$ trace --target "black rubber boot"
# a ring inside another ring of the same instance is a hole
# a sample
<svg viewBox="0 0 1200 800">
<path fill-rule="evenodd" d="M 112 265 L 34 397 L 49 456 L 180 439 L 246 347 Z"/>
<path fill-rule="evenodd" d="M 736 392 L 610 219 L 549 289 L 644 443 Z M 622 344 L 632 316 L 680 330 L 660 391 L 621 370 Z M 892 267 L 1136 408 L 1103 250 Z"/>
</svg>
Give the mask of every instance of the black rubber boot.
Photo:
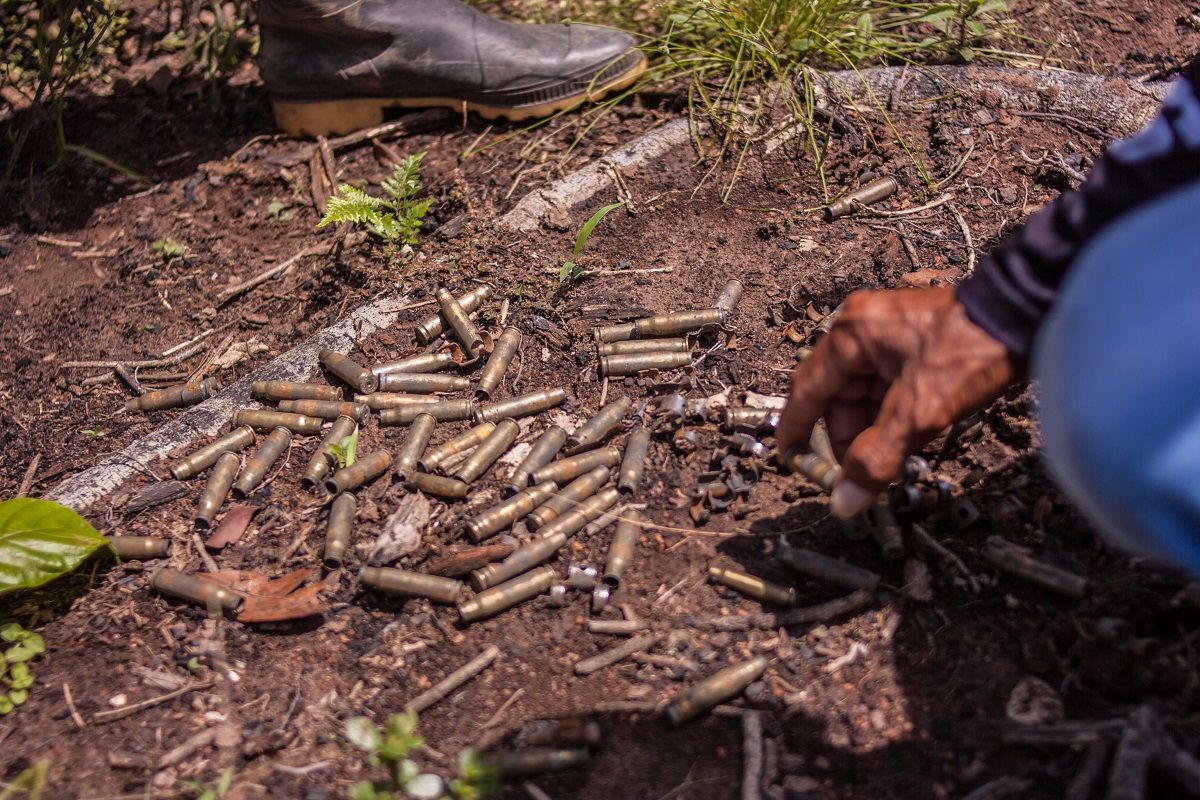
<svg viewBox="0 0 1200 800">
<path fill-rule="evenodd" d="M 498 21 L 456 0 L 261 0 L 259 14 L 261 33 L 260 70 L 272 99 L 278 127 L 292 136 L 340 134 L 382 123 L 384 108 L 439 106 L 473 111 L 488 119 L 504 117 L 514 121 L 545 116 L 630 85 L 645 68 L 645 58 L 628 34 L 596 26 L 576 24 L 535 25 Z"/>
</svg>

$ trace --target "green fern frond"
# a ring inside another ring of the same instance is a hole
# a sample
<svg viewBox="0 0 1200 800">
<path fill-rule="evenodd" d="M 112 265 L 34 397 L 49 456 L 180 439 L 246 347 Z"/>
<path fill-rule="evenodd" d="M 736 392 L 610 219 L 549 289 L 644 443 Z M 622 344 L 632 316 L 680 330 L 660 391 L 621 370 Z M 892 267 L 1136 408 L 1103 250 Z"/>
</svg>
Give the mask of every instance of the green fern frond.
<svg viewBox="0 0 1200 800">
<path fill-rule="evenodd" d="M 418 193 L 421 187 L 419 167 L 427 153 L 423 151 L 407 157 L 404 162 L 397 166 L 392 176 L 381 183 L 381 187 L 392 199 L 392 207 L 397 208 Z"/>
<path fill-rule="evenodd" d="M 329 198 L 326 213 L 316 227 L 321 227 L 342 222 L 350 222 L 367 225 L 378 220 L 388 205 L 385 200 L 371 195 L 349 184 L 343 184 L 338 187 L 337 193 Z"/>
</svg>

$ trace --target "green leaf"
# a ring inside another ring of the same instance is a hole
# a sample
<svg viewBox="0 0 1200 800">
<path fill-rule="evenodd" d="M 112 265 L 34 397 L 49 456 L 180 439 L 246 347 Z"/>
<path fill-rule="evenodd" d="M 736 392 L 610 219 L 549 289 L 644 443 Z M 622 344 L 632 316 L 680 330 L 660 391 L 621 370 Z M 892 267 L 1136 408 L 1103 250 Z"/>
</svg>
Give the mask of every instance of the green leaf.
<svg viewBox="0 0 1200 800">
<path fill-rule="evenodd" d="M 376 800 L 377 794 L 374 786 L 371 781 L 361 781 L 350 788 L 348 795 L 349 800 Z"/>
<path fill-rule="evenodd" d="M 360 749 L 369 752 L 377 750 L 383 744 L 383 738 L 379 730 L 369 718 L 360 716 L 348 720 L 345 726 L 344 733 L 347 740 Z"/>
<path fill-rule="evenodd" d="M 12 712 L 15 709 L 16 705 L 6 694 L 0 692 L 0 715 L 5 715 Z"/>
<path fill-rule="evenodd" d="M 34 498 L 15 498 L 0 503 L 0 595 L 18 590 L 40 586 L 73 570 L 100 547 L 111 546 L 88 522 L 72 510 L 53 502 Z"/>
<path fill-rule="evenodd" d="M 15 642 L 24 638 L 26 631 L 17 623 L 11 622 L 0 625 L 0 641 L 9 642 Z"/>
<path fill-rule="evenodd" d="M 13 689 L 27 689 L 33 685 L 34 679 L 27 663 L 17 663 L 12 665 L 9 671 L 9 680 Z"/>
<path fill-rule="evenodd" d="M 14 688 L 9 693 L 9 697 L 14 705 L 15 706 L 19 706 L 25 703 L 28 698 L 28 691 L 25 689 L 18 689 Z"/>
<path fill-rule="evenodd" d="M 576 259 L 582 250 L 593 231 L 600 222 L 612 211 L 623 206 L 623 201 L 602 207 L 593 214 L 584 224 L 580 230 L 576 238 L 572 254 L 572 259 Z"/>
<path fill-rule="evenodd" d="M 218 797 L 223 798 L 228 792 L 231 787 L 234 774 L 232 767 L 227 767 L 222 773 L 217 785 L 216 789 Z"/>
</svg>

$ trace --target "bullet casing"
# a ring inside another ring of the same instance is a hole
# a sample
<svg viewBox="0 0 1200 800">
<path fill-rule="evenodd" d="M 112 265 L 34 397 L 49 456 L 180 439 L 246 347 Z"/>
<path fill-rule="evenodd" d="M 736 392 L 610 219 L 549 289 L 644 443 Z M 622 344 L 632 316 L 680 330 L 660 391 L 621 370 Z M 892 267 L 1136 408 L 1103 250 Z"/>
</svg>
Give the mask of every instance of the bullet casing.
<svg viewBox="0 0 1200 800">
<path fill-rule="evenodd" d="M 427 344 L 442 334 L 445 329 L 445 321 L 440 313 L 435 313 L 419 322 L 415 330 L 416 339 L 423 345 Z M 458 303 L 467 314 L 472 313 L 480 308 L 492 294 L 492 287 L 481 285 L 465 293 L 457 298 Z"/>
<path fill-rule="evenodd" d="M 296 433 L 304 435 L 313 435 L 319 433 L 323 423 L 321 419 L 296 413 L 266 409 L 243 409 L 236 410 L 233 421 L 233 427 L 246 426 L 259 431 L 270 431 L 277 427 L 284 427 Z"/>
<path fill-rule="evenodd" d="M 830 584 L 852 589 L 861 589 L 872 592 L 877 588 L 880 581 L 879 575 L 856 565 L 822 555 L 813 551 L 781 543 L 775 551 L 778 559 L 796 571 L 813 578 Z"/>
<path fill-rule="evenodd" d="M 617 521 L 614 535 L 608 553 L 602 583 L 614 592 L 618 587 L 627 565 L 632 561 L 640 534 L 642 514 L 636 509 L 627 509 Z"/>
<path fill-rule="evenodd" d="M 228 495 L 241 464 L 241 458 L 236 453 L 224 453 L 218 459 L 211 473 L 205 488 L 197 500 L 197 505 L 194 521 L 195 528 L 204 529 L 209 528 Z"/>
<path fill-rule="evenodd" d="M 301 481 L 302 486 L 309 489 L 319 486 L 324 478 L 333 468 L 335 461 L 330 449 L 330 445 L 338 445 L 354 433 L 357 427 L 356 421 L 350 417 L 339 417 L 333 423 L 314 453 L 310 458 Z"/>
<path fill-rule="evenodd" d="M 1077 600 L 1082 598 L 1087 592 L 1088 582 L 1086 578 L 1043 562 L 999 536 L 992 535 L 987 539 L 982 554 L 989 563 L 1001 570 L 1053 592 Z"/>
<path fill-rule="evenodd" d="M 538 530 L 594 495 L 610 479 L 611 471 L 609 467 L 599 466 L 579 477 L 545 501 L 527 516 L 526 525 L 530 531 Z"/>
<path fill-rule="evenodd" d="M 458 454 L 477 446 L 489 437 L 495 428 L 495 424 L 491 422 L 484 422 L 430 450 L 423 454 L 418 462 L 421 468 L 427 472 L 432 472 L 447 460 Z"/>
<path fill-rule="evenodd" d="M 859 189 L 828 205 L 825 209 L 825 221 L 832 221 L 848 215 L 854 212 L 860 204 L 867 206 L 880 202 L 895 193 L 898 189 L 898 183 L 891 176 L 872 181 Z"/>
<path fill-rule="evenodd" d="M 633 375 L 650 370 L 668 370 L 688 366 L 691 362 L 691 355 L 686 352 L 663 352 L 659 351 L 607 356 L 600 356 L 599 361 L 599 372 L 602 377 L 617 377 Z"/>
<path fill-rule="evenodd" d="M 532 482 L 537 483 L 552 481 L 562 485 L 597 467 L 613 467 L 620 463 L 622 456 L 621 448 L 614 446 L 607 446 L 555 461 L 532 472 Z"/>
<path fill-rule="evenodd" d="M 491 394 L 500 384 L 504 374 L 515 356 L 522 340 L 522 335 L 519 329 L 510 326 L 505 328 L 495 345 L 481 373 L 476 389 L 476 395 L 481 399 L 489 399 Z"/>
<path fill-rule="evenodd" d="M 597 570 L 591 566 L 585 566 L 571 565 L 568 569 L 567 585 L 571 589 L 576 591 L 587 592 L 592 590 L 596 584 Z"/>
<path fill-rule="evenodd" d="M 629 340 L 635 338 L 637 334 L 635 323 L 619 323 L 604 326 L 594 329 L 593 333 L 597 343 L 609 343 Z"/>
<path fill-rule="evenodd" d="M 555 771 L 560 771 L 581 765 L 589 761 L 590 754 L 587 748 L 559 749 L 546 747 L 491 753 L 484 757 L 484 762 L 502 778 L 507 779 L 532 776 Z"/>
<path fill-rule="evenodd" d="M 534 443 L 529 452 L 512 473 L 502 489 L 503 494 L 514 494 L 523 490 L 529 485 L 532 472 L 550 463 L 564 446 L 566 439 L 566 431 L 558 425 L 551 425 Z"/>
<path fill-rule="evenodd" d="M 503 561 L 489 564 L 471 572 L 470 579 L 472 587 L 478 592 L 497 585 L 524 573 L 541 563 L 550 559 L 563 547 L 569 538 L 567 534 L 559 532 L 546 537 L 539 536 L 519 547 Z"/>
<path fill-rule="evenodd" d="M 710 327 L 724 325 L 728 312 L 719 308 L 710 308 L 675 312 L 639 319 L 634 322 L 637 338 L 644 338 L 656 336 L 675 336 L 696 331 Z"/>
<path fill-rule="evenodd" d="M 171 549 L 171 539 L 147 536 L 116 536 L 114 537 L 107 537 L 107 541 L 113 549 L 120 560 L 142 560 L 168 557 Z"/>
<path fill-rule="evenodd" d="M 716 308 L 730 313 L 738 304 L 744 291 L 744 284 L 736 278 L 733 278 L 728 280 L 722 289 L 715 303 Z"/>
<path fill-rule="evenodd" d="M 454 363 L 453 355 L 447 351 L 439 351 L 439 352 L 420 354 L 373 366 L 371 370 L 375 375 L 381 377 L 385 375 L 396 373 L 425 373 L 438 372 Z"/>
<path fill-rule="evenodd" d="M 458 606 L 460 618 L 464 623 L 474 622 L 496 614 L 544 592 L 555 582 L 556 576 L 555 570 L 548 566 L 541 566 L 511 580 L 483 591 Z"/>
<path fill-rule="evenodd" d="M 259 399 L 274 401 L 308 399 L 332 401 L 341 401 L 342 393 L 340 389 L 333 386 L 322 384 L 277 380 L 275 381 L 257 381 L 252 386 L 252 394 Z"/>
<path fill-rule="evenodd" d="M 472 399 L 452 399 L 430 404 L 411 404 L 383 410 L 379 412 L 380 424 L 386 426 L 398 426 L 411 424 L 419 417 L 425 415 L 431 416 L 437 421 L 443 422 L 469 420 L 474 416 L 475 404 Z"/>
<path fill-rule="evenodd" d="M 478 408 L 476 418 L 481 421 L 495 421 L 506 417 L 517 418 L 537 414 L 563 403 L 567 398 L 567 392 L 561 388 L 552 388 L 524 395 L 519 397 L 487 404 Z"/>
<path fill-rule="evenodd" d="M 419 414 L 412 422 L 405 440 L 395 460 L 395 473 L 402 480 L 407 480 L 411 472 L 415 470 L 421 457 L 424 453 L 437 423 L 436 417 L 429 414 Z"/>
<path fill-rule="evenodd" d="M 499 421 L 490 435 L 464 460 L 455 473 L 455 477 L 467 484 L 472 483 L 487 472 L 500 456 L 504 454 L 515 441 L 520 431 L 519 425 L 509 417 Z"/>
<path fill-rule="evenodd" d="M 598 518 L 618 502 L 621 494 L 614 488 L 609 488 L 601 491 L 581 503 L 572 510 L 563 514 L 538 530 L 537 537 L 548 537 L 560 532 L 570 536 L 580 531 L 588 524 Z"/>
<path fill-rule="evenodd" d="M 380 377 L 378 390 L 382 392 L 426 394 L 449 393 L 467 390 L 471 385 L 470 379 L 463 376 L 438 373 L 392 373 Z"/>
<path fill-rule="evenodd" d="M 410 486 L 425 493 L 446 499 L 457 500 L 466 499 L 469 487 L 466 483 L 458 479 L 422 473 L 415 473 L 409 476 L 408 481 Z"/>
<path fill-rule="evenodd" d="M 343 354 L 327 349 L 321 349 L 318 355 L 320 362 L 328 371 L 360 393 L 371 393 L 377 391 L 379 387 L 379 379 L 371 371 L 347 356 Z"/>
<path fill-rule="evenodd" d="M 666 716 L 673 725 L 679 725 L 704 713 L 718 705 L 739 695 L 765 672 L 768 663 L 764 657 L 759 656 L 723 669 L 680 693 L 669 705 L 666 710 Z"/>
<path fill-rule="evenodd" d="M 220 388 L 216 378 L 208 378 L 199 385 L 194 387 L 189 384 L 179 385 L 156 391 L 152 391 L 127 401 L 124 409 L 128 412 L 138 411 L 147 412 L 192 406 L 208 399 Z"/>
<path fill-rule="evenodd" d="M 356 498 L 352 493 L 344 492 L 336 497 L 330 506 L 327 523 L 323 562 L 327 569 L 336 569 L 342 565 L 351 540 L 357 505 Z"/>
<path fill-rule="evenodd" d="M 526 516 L 558 491 L 558 485 L 552 482 L 541 483 L 522 491 L 499 504 L 487 509 L 466 523 L 465 527 L 470 539 L 477 544 L 508 528 L 516 522 Z"/>
<path fill-rule="evenodd" d="M 247 460 L 245 466 L 232 487 L 232 494 L 239 499 L 245 497 L 262 483 L 266 475 L 290 445 L 292 438 L 292 432 L 286 428 L 279 427 L 274 429 L 265 439 L 262 444 Z"/>
<path fill-rule="evenodd" d="M 355 489 L 368 483 L 383 474 L 391 466 L 392 458 L 390 452 L 383 450 L 377 450 L 367 455 L 359 457 L 352 465 L 339 470 L 326 479 L 324 484 L 328 493 L 334 495 Z"/>
<path fill-rule="evenodd" d="M 354 402 L 362 404 L 375 411 L 381 411 L 386 409 L 397 408 L 413 405 L 427 405 L 442 402 L 441 398 L 435 395 L 385 392 L 377 392 L 369 394 L 354 394 Z"/>
<path fill-rule="evenodd" d="M 789 452 L 785 460 L 786 466 L 793 472 L 800 474 L 817 485 L 827 493 L 831 492 L 839 477 L 841 469 L 839 465 L 815 453 L 795 449 Z"/>
<path fill-rule="evenodd" d="M 306 399 L 298 400 L 283 400 L 278 403 L 279 410 L 327 420 L 334 420 L 341 416 L 353 417 L 359 424 L 365 422 L 370 410 L 366 405 L 353 402 Z"/>
<path fill-rule="evenodd" d="M 624 494 L 632 494 L 641 482 L 644 471 L 646 458 L 650 442 L 650 431 L 644 427 L 640 426 L 632 431 L 627 439 L 619 472 L 617 487 Z"/>
<path fill-rule="evenodd" d="M 786 587 L 769 582 L 761 578 L 736 570 L 713 565 L 709 567 L 709 575 L 713 580 L 746 596 L 764 603 L 786 607 L 794 605 L 796 601 L 796 592 L 794 588 Z"/>
<path fill-rule="evenodd" d="M 236 428 L 208 445 L 201 448 L 169 469 L 175 479 L 184 480 L 192 477 L 215 463 L 222 454 L 240 451 L 254 443 L 255 439 L 254 429 L 246 426 Z"/>
<path fill-rule="evenodd" d="M 656 339 L 637 339 L 598 343 L 597 348 L 597 354 L 601 356 L 624 355 L 651 352 L 669 352 L 686 353 L 690 351 L 689 342 L 684 338 L 658 338 Z"/>
<path fill-rule="evenodd" d="M 745 407 L 730 407 L 725 410 L 723 428 L 728 432 L 733 432 L 739 430 L 749 430 L 759 434 L 774 433 L 780 418 L 780 412 L 776 410 Z"/>
<path fill-rule="evenodd" d="M 163 568 L 156 571 L 150 578 L 151 586 L 160 593 L 204 607 L 215 606 L 226 612 L 237 614 L 244 604 L 244 598 L 238 593 L 192 575 L 167 568 Z"/>
<path fill-rule="evenodd" d="M 362 570 L 361 577 L 363 585 L 394 595 L 425 598 L 444 605 L 455 605 L 463 595 L 465 586 L 462 582 L 454 579 L 394 568 L 367 567 Z"/>
<path fill-rule="evenodd" d="M 871 532 L 879 547 L 881 554 L 885 560 L 893 561 L 905 558 L 905 551 L 902 530 L 896 514 L 889 501 L 886 492 L 878 498 L 875 506 L 867 511 L 867 515 L 870 522 Z"/>
<path fill-rule="evenodd" d="M 472 360 L 480 356 L 483 345 L 483 340 L 474 324 L 470 320 L 468 314 L 452 293 L 442 287 L 435 291 L 435 296 L 441 311 L 441 315 L 461 344 L 466 355 Z"/>
<path fill-rule="evenodd" d="M 607 404 L 570 434 L 566 441 L 568 455 L 573 455 L 601 442 L 611 434 L 620 424 L 632 405 L 631 397 L 626 396 Z"/>
</svg>

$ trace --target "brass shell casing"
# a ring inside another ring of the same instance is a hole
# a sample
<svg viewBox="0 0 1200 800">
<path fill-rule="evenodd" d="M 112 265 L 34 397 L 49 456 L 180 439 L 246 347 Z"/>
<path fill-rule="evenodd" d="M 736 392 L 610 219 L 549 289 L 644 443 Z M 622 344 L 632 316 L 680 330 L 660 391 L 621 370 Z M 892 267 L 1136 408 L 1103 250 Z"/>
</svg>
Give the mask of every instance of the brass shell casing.
<svg viewBox="0 0 1200 800">
<path fill-rule="evenodd" d="M 988 537 L 982 552 L 983 557 L 996 568 L 1048 590 L 1072 599 L 1080 599 L 1086 594 L 1088 587 L 1088 580 L 1081 576 L 1043 562 L 999 536 L 994 535 Z"/>
<path fill-rule="evenodd" d="M 442 317 L 462 346 L 464 351 L 469 358 L 473 360 L 481 354 L 484 342 L 477 329 L 469 317 L 468 313 L 449 290 L 439 287 L 435 292 L 435 297 L 440 308 Z"/>
<path fill-rule="evenodd" d="M 650 442 L 650 431 L 646 428 L 640 425 L 631 432 L 626 442 L 618 476 L 617 488 L 624 494 L 631 494 L 636 490 L 642 479 Z"/>
<path fill-rule="evenodd" d="M 561 388 L 552 388 L 524 395 L 519 397 L 487 404 L 479 407 L 475 417 L 481 421 L 496 421 L 506 417 L 515 418 L 537 414 L 563 403 L 567 398 L 567 392 Z"/>
<path fill-rule="evenodd" d="M 620 463 L 623 451 L 617 446 L 607 446 L 584 452 L 577 455 L 555 461 L 533 472 L 531 478 L 534 483 L 553 481 L 562 485 L 597 467 L 613 467 Z"/>
<path fill-rule="evenodd" d="M 323 562 L 327 569 L 336 569 L 342 565 L 351 540 L 357 505 L 356 497 L 352 493 L 344 492 L 336 497 L 330 506 L 327 523 Z"/>
<path fill-rule="evenodd" d="M 427 344 L 442 334 L 445 329 L 445 321 L 440 313 L 435 313 L 419 322 L 415 330 L 416 339 L 423 345 Z M 492 291 L 491 286 L 481 285 L 458 297 L 457 302 L 468 315 L 479 309 L 491 297 Z"/>
<path fill-rule="evenodd" d="M 700 715 L 720 704 L 739 695 L 765 672 L 768 662 L 762 655 L 753 658 L 725 668 L 683 691 L 672 700 L 665 712 L 668 719 L 673 725 L 679 725 Z"/>
<path fill-rule="evenodd" d="M 529 486 L 531 473 L 551 462 L 562 448 L 566 439 L 566 431 L 558 425 L 551 425 L 534 443 L 526 456 L 514 470 L 502 488 L 502 495 L 513 495 Z"/>
<path fill-rule="evenodd" d="M 429 414 L 419 414 L 414 419 L 409 429 L 408 434 L 395 460 L 395 473 L 399 479 L 406 480 L 411 472 L 415 470 L 420 459 L 424 453 L 437 423 L 436 417 Z"/>
<path fill-rule="evenodd" d="M 668 352 L 657 351 L 607 356 L 600 356 L 599 361 L 599 373 L 601 377 L 619 377 L 633 375 L 650 370 L 667 370 L 688 366 L 691 362 L 691 355 L 686 352 Z"/>
<path fill-rule="evenodd" d="M 614 535 L 608 551 L 602 583 L 612 591 L 616 591 L 626 568 L 633 558 L 641 529 L 641 513 L 636 509 L 627 509 L 617 521 Z"/>
<path fill-rule="evenodd" d="M 307 399 L 335 401 L 341 401 L 343 392 L 338 388 L 331 385 L 277 380 L 278 381 L 257 381 L 252 386 L 252 394 L 259 399 L 273 401 Z"/>
<path fill-rule="evenodd" d="M 509 527 L 522 518 L 526 516 L 558 491 L 558 486 L 552 481 L 527 488 L 503 502 L 487 509 L 466 523 L 465 528 L 470 539 L 477 544 L 493 536 Z"/>
<path fill-rule="evenodd" d="M 194 526 L 199 529 L 208 529 L 227 497 L 241 464 L 240 456 L 235 453 L 224 453 L 218 459 L 211 473 L 205 488 L 197 500 L 197 506 L 194 518 Z"/>
<path fill-rule="evenodd" d="M 799 448 L 794 448 L 786 454 L 784 461 L 786 467 L 793 472 L 798 473 L 819 486 L 825 493 L 830 493 L 839 478 L 841 469 L 839 465 L 813 452 L 804 452 Z"/>
<path fill-rule="evenodd" d="M 160 593 L 204 607 L 215 606 L 226 612 L 237 614 L 244 604 L 244 598 L 238 593 L 192 575 L 167 568 L 163 568 L 156 571 L 150 578 L 151 587 Z"/>
<path fill-rule="evenodd" d="M 794 588 L 785 587 L 737 570 L 711 565 L 709 569 L 709 575 L 713 580 L 746 596 L 764 603 L 786 607 L 794 605 L 796 601 L 796 592 Z"/>
<path fill-rule="evenodd" d="M 634 339 L 637 333 L 635 323 L 618 323 L 608 325 L 593 329 L 593 334 L 597 343 L 609 343 Z"/>
<path fill-rule="evenodd" d="M 242 471 L 231 488 L 235 498 L 242 499 L 248 495 L 261 484 L 272 467 L 289 447 L 292 439 L 292 432 L 286 428 L 276 427 L 265 439 L 258 449 L 248 458 Z"/>
<path fill-rule="evenodd" d="M 197 450 L 170 468 L 171 473 L 176 480 L 184 480 L 192 477 L 215 463 L 222 454 L 241 451 L 255 442 L 255 431 L 246 425 L 235 429 L 209 444 Z"/>
<path fill-rule="evenodd" d="M 120 560 L 142 560 L 169 557 L 171 548 L 171 539 L 147 536 L 116 536 L 105 538 Z"/>
<path fill-rule="evenodd" d="M 386 426 L 399 426 L 411 424 L 419 417 L 425 415 L 432 416 L 437 421 L 443 422 L 469 420 L 475 416 L 475 402 L 470 399 L 450 399 L 431 404 L 411 404 L 385 409 L 379 412 L 380 424 Z"/>
<path fill-rule="evenodd" d="M 301 485 L 310 490 L 320 485 L 325 477 L 332 469 L 335 463 L 332 453 L 329 449 L 330 445 L 337 445 L 353 434 L 357 427 L 356 421 L 350 417 L 339 417 L 333 423 L 309 460 L 301 480 Z"/>
<path fill-rule="evenodd" d="M 611 471 L 609 467 L 599 466 L 579 477 L 551 497 L 527 516 L 526 525 L 530 531 L 538 530 L 594 495 L 610 479 Z"/>
<path fill-rule="evenodd" d="M 439 351 L 439 352 L 420 354 L 372 366 L 371 370 L 377 377 L 395 373 L 430 373 L 442 370 L 454 363 L 453 355 L 447 351 Z"/>
<path fill-rule="evenodd" d="M 462 500 L 467 498 L 469 488 L 466 483 L 458 479 L 422 473 L 414 473 L 408 477 L 408 483 L 411 487 L 424 493 L 451 500 Z"/>
<path fill-rule="evenodd" d="M 610 435 L 620 424 L 632 405 L 631 397 L 625 396 L 607 404 L 570 434 L 566 441 L 566 454 L 572 455 L 598 444 Z"/>
<path fill-rule="evenodd" d="M 724 324 L 728 312 L 719 308 L 708 308 L 673 312 L 640 319 L 633 322 L 637 334 L 636 338 L 644 338 L 656 336 L 674 336 Z"/>
<path fill-rule="evenodd" d="M 825 556 L 810 550 L 795 547 L 782 542 L 776 549 L 776 558 L 796 571 L 813 578 L 830 584 L 852 589 L 861 589 L 873 592 L 879 586 L 880 575 L 853 564 Z"/>
<path fill-rule="evenodd" d="M 378 390 L 382 392 L 425 394 L 449 393 L 467 390 L 471 385 L 470 379 L 463 376 L 438 373 L 392 373 L 380 377 Z"/>
<path fill-rule="evenodd" d="M 657 339 L 637 339 L 603 343 L 597 344 L 597 354 L 601 356 L 622 355 L 651 352 L 676 352 L 685 353 L 690 351 L 689 342 L 684 338 L 659 338 Z"/>
<path fill-rule="evenodd" d="M 454 476 L 465 483 L 470 484 L 486 473 L 500 456 L 504 454 L 515 441 L 520 432 L 519 425 L 509 417 L 499 421 L 490 435 L 463 461 L 454 474 Z"/>
<path fill-rule="evenodd" d="M 360 425 L 366 421 L 370 410 L 366 405 L 353 402 L 306 399 L 298 400 L 283 400 L 278 403 L 279 410 L 329 420 L 333 420 L 341 416 L 353 417 Z"/>
<path fill-rule="evenodd" d="M 853 213 L 860 204 L 868 206 L 879 202 L 895 193 L 898 189 L 898 184 L 894 178 L 885 177 L 874 180 L 857 190 L 846 195 L 825 208 L 825 219 L 830 222 Z"/>
<path fill-rule="evenodd" d="M 196 387 L 187 384 L 175 386 L 156 391 L 152 391 L 127 401 L 125 408 L 126 412 L 138 411 L 147 412 L 191 406 L 209 399 L 220 387 L 216 378 L 208 378 Z"/>
<path fill-rule="evenodd" d="M 404 393 L 376 392 L 369 394 L 354 394 L 354 402 L 362 404 L 375 411 L 414 405 L 427 405 L 442 402 L 441 398 L 436 395 Z"/>
<path fill-rule="evenodd" d="M 536 747 L 513 751 L 495 752 L 484 756 L 483 761 L 500 777 L 506 779 L 532 776 L 576 767 L 589 761 L 590 755 L 588 748 L 564 749 L 545 747 Z"/>
<path fill-rule="evenodd" d="M 526 572 L 539 564 L 552 558 L 565 544 L 569 538 L 566 533 L 559 532 L 547 537 L 538 536 L 513 551 L 507 558 L 500 562 L 488 564 L 470 573 L 470 581 L 473 589 L 480 591 L 495 586 Z"/>
<path fill-rule="evenodd" d="M 736 278 L 733 278 L 728 280 L 720 292 L 714 305 L 718 309 L 730 312 L 736 307 L 740 300 L 744 291 L 744 284 Z"/>
<path fill-rule="evenodd" d="M 313 435 L 319 433 L 323 423 L 321 419 L 296 413 L 266 409 L 248 409 L 244 408 L 236 411 L 233 420 L 233 427 L 246 426 L 259 431 L 270 431 L 277 427 L 284 427 L 296 433 L 304 435 Z"/>
<path fill-rule="evenodd" d="M 522 338 L 521 332 L 517 327 L 506 327 L 498 339 L 481 373 L 476 389 L 476 396 L 485 400 L 489 398 L 494 390 L 500 385 L 503 376 L 518 351 Z"/>
<path fill-rule="evenodd" d="M 780 418 L 780 411 L 771 409 L 762 409 L 747 407 L 728 407 L 725 412 L 722 426 L 725 431 L 732 432 L 742 429 L 750 430 L 756 433 L 773 433 L 777 426 Z"/>
<path fill-rule="evenodd" d="M 539 529 L 537 537 L 548 537 L 560 532 L 572 535 L 583 529 L 588 524 L 598 518 L 619 501 L 620 497 L 619 492 L 613 487 L 599 492 L 581 503 L 573 509 L 561 515 L 551 522 Z"/>
<path fill-rule="evenodd" d="M 496 614 L 544 592 L 553 584 L 556 578 L 555 570 L 548 565 L 534 569 L 509 581 L 481 592 L 458 606 L 461 622 L 468 623 L 477 621 Z"/>
<path fill-rule="evenodd" d="M 461 599 L 466 586 L 460 581 L 449 578 L 393 568 L 365 567 L 360 574 L 363 585 L 394 595 L 425 598 L 444 605 L 455 605 Z"/>
<path fill-rule="evenodd" d="M 433 472 L 445 461 L 460 453 L 476 447 L 490 436 L 496 426 L 491 422 L 486 422 L 472 428 L 466 432 L 451 439 L 424 453 L 418 461 L 419 466 L 427 472 Z"/>
<path fill-rule="evenodd" d="M 354 464 L 334 473 L 325 480 L 324 484 L 328 493 L 333 495 L 352 490 L 366 484 L 383 474 L 391 466 L 392 458 L 390 452 L 383 450 L 377 450 L 365 456 L 359 457 Z"/>
<path fill-rule="evenodd" d="M 870 522 L 871 532 L 879 547 L 881 555 L 885 560 L 894 561 L 905 558 L 905 549 L 902 530 L 895 511 L 892 507 L 886 493 L 882 493 L 874 506 L 867 511 L 867 516 Z"/>
<path fill-rule="evenodd" d="M 377 391 L 379 387 L 379 379 L 371 371 L 344 354 L 327 349 L 321 349 L 318 355 L 320 362 L 328 371 L 360 393 L 371 393 Z"/>
</svg>

